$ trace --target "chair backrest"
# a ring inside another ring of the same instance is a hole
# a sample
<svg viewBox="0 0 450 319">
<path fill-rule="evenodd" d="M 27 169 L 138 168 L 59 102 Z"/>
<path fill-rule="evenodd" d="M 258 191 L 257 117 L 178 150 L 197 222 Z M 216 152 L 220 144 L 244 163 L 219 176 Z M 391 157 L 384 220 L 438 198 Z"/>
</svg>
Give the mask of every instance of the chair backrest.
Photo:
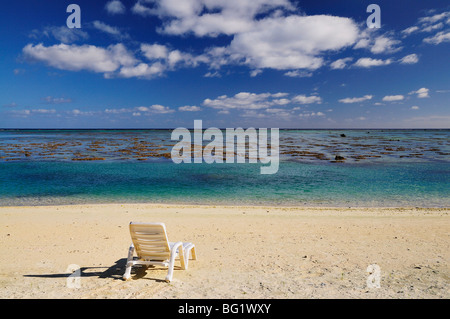
<svg viewBox="0 0 450 319">
<path fill-rule="evenodd" d="M 164 223 L 139 223 L 131 222 L 129 226 L 132 240 L 138 257 L 142 259 L 148 260 L 163 261 L 169 259 L 170 253 L 169 243 Z"/>
</svg>

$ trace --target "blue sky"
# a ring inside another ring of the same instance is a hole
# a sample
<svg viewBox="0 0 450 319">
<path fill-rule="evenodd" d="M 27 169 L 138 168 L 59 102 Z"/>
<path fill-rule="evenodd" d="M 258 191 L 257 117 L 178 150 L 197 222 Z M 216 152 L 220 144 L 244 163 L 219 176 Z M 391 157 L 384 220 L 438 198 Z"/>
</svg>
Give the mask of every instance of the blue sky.
<svg viewBox="0 0 450 319">
<path fill-rule="evenodd" d="M 161 128 L 192 127 L 194 119 L 202 119 L 204 127 L 353 128 L 450 128 L 450 118 L 450 54 L 450 6 L 447 1 L 373 1 L 205 0 L 37 1 L 5 1 L 0 12 L 0 128 Z M 66 7 L 72 3 L 78 4 L 81 10 L 81 28 L 68 29 Z M 381 11 L 381 28 L 367 28 L 367 6 L 372 3 L 379 4 Z"/>
</svg>

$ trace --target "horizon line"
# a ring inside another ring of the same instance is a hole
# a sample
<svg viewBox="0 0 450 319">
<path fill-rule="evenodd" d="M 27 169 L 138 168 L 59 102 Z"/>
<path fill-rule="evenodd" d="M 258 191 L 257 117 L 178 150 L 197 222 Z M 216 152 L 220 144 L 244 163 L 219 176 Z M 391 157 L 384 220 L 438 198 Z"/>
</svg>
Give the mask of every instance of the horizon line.
<svg viewBox="0 0 450 319">
<path fill-rule="evenodd" d="M 0 131 L 21 130 L 173 130 L 177 128 L 0 128 Z M 450 128 L 277 128 L 280 130 L 450 130 Z M 260 129 L 262 128 L 250 127 L 245 127 L 247 128 L 239 127 L 235 127 L 245 129 L 251 128 Z M 217 128 L 220 130 L 225 130 L 228 128 Z M 194 128 L 185 128 L 189 130 L 194 130 Z M 264 128 L 271 129 L 275 128 L 266 127 Z M 203 128 L 204 131 L 207 128 Z"/>
</svg>

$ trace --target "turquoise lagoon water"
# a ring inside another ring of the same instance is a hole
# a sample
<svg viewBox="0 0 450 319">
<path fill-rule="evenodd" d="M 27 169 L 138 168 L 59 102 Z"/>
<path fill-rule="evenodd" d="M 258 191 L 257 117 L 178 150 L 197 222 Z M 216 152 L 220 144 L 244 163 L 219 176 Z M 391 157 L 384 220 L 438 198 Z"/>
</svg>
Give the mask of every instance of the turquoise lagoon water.
<svg viewBox="0 0 450 319">
<path fill-rule="evenodd" d="M 169 153 L 174 142 L 170 140 L 170 130 L 102 130 L 6 130 L 0 132 L 0 206 L 15 205 L 41 205 L 103 203 L 166 203 L 247 205 L 321 206 L 450 207 L 450 189 L 449 130 L 280 130 L 280 164 L 278 172 L 272 175 L 260 175 L 261 163 L 251 164 L 175 164 L 163 155 Z M 345 157 L 344 162 L 335 162 L 335 155 Z"/>
</svg>

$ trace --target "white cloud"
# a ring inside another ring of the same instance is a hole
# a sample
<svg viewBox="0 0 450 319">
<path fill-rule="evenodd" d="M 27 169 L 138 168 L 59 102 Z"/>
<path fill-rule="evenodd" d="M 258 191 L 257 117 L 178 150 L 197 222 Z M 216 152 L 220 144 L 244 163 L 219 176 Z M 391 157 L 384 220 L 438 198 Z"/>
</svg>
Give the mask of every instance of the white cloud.
<svg viewBox="0 0 450 319">
<path fill-rule="evenodd" d="M 188 66 L 195 67 L 200 63 L 204 63 L 208 61 L 208 58 L 204 55 L 194 56 L 188 53 L 182 52 L 178 50 L 171 50 L 167 47 L 163 45 L 157 44 L 147 44 L 143 43 L 145 44 L 141 44 L 141 51 L 146 58 L 151 61 L 161 63 L 165 68 L 169 69 L 173 69 L 178 66 Z"/>
<path fill-rule="evenodd" d="M 253 69 L 250 73 L 250 76 L 253 77 L 255 77 L 263 72 L 262 70 L 256 69 L 254 71 Z"/>
<path fill-rule="evenodd" d="M 380 59 L 364 58 L 360 58 L 355 62 L 354 66 L 366 68 L 371 68 L 369 67 L 377 66 L 388 65 L 392 63 L 392 60 L 390 59 L 384 60 Z"/>
<path fill-rule="evenodd" d="M 418 63 L 419 59 L 417 55 L 418 54 L 411 54 L 406 56 L 401 59 L 400 58 L 400 63 L 403 64 L 413 64 Z"/>
<path fill-rule="evenodd" d="M 176 111 L 174 110 L 169 107 L 157 104 L 149 106 L 141 106 L 132 108 L 110 109 L 105 109 L 104 113 L 111 114 L 117 114 L 130 113 L 134 116 L 140 116 L 143 112 L 147 115 L 152 114 L 163 114 L 172 113 Z"/>
<path fill-rule="evenodd" d="M 39 30 L 36 29 L 31 32 L 30 37 L 32 38 L 39 39 L 43 37 L 43 36 L 47 37 L 52 37 L 59 41 L 63 43 L 72 43 L 77 41 L 84 40 L 88 39 L 89 37 L 88 33 L 78 28 L 73 28 L 71 29 L 66 26 L 59 26 L 61 27 L 53 26 L 49 26 Z"/>
<path fill-rule="evenodd" d="M 326 115 L 324 113 L 319 111 L 320 112 L 304 112 L 299 114 L 298 116 L 302 118 L 317 117 L 322 117 Z"/>
<path fill-rule="evenodd" d="M 438 32 L 436 35 L 423 39 L 424 42 L 427 43 L 436 45 L 445 42 L 450 42 L 450 31 L 440 31 L 442 32 Z"/>
<path fill-rule="evenodd" d="M 440 22 L 440 23 L 424 26 L 423 25 L 419 28 L 418 26 L 413 26 L 406 29 L 402 31 L 405 37 L 415 32 L 431 32 L 444 27 L 444 23 Z"/>
<path fill-rule="evenodd" d="M 352 61 L 353 59 L 352 57 L 349 57 L 345 58 L 339 59 L 335 61 L 330 64 L 331 69 L 344 69 L 347 65 L 347 63 Z"/>
<path fill-rule="evenodd" d="M 416 32 L 430 32 L 432 31 L 443 27 L 443 22 L 439 22 L 439 21 L 447 19 L 450 17 L 450 11 L 446 12 L 440 13 L 439 14 L 435 14 L 431 16 L 427 16 L 419 18 L 417 23 L 413 26 L 407 28 L 402 31 L 402 33 L 406 36 Z"/>
<path fill-rule="evenodd" d="M 130 66 L 125 66 L 121 68 L 118 74 L 121 77 L 130 78 L 134 77 L 143 78 L 151 78 L 155 76 L 161 76 L 166 69 L 161 63 L 158 62 L 151 64 L 144 63 L 140 63 L 136 65 Z"/>
<path fill-rule="evenodd" d="M 366 31 L 363 31 L 359 36 L 359 38 L 355 44 L 353 48 L 356 49 L 361 49 L 365 48 L 366 49 L 370 47 L 372 41 L 374 41 L 370 38 L 370 34 Z"/>
<path fill-rule="evenodd" d="M 71 103 L 72 101 L 72 99 L 68 98 L 57 98 L 50 96 L 46 96 L 48 97 L 43 98 L 44 101 L 49 104 L 56 104 Z"/>
<path fill-rule="evenodd" d="M 418 110 L 419 108 L 419 106 L 412 106 L 411 109 L 414 110 Z"/>
<path fill-rule="evenodd" d="M 267 111 L 265 112 L 270 113 L 274 113 L 280 115 L 280 114 L 287 115 L 291 114 L 284 109 L 280 108 L 270 108 L 265 110 Z"/>
<path fill-rule="evenodd" d="M 141 44 L 141 52 L 151 63 L 144 63 L 135 58 L 133 54 L 127 50 L 123 44 L 120 43 L 115 45 L 111 45 L 106 48 L 98 47 L 91 45 L 72 45 L 60 44 L 47 47 L 42 44 L 35 45 L 29 44 L 23 48 L 23 52 L 26 58 L 43 62 L 53 67 L 60 69 L 74 71 L 86 70 L 104 74 L 108 78 L 117 76 L 128 78 L 134 77 L 143 78 L 151 78 L 157 76 L 161 76 L 166 70 L 172 70 L 176 67 L 181 66 L 195 66 L 199 63 L 205 60 L 203 56 L 194 57 L 192 55 L 175 50 L 170 51 L 164 46 L 156 44 L 151 45 L 145 44 Z"/>
<path fill-rule="evenodd" d="M 144 56 L 148 58 L 149 60 L 156 59 L 167 59 L 168 53 L 168 49 L 166 46 L 157 44 L 141 44 L 141 51 L 143 52 Z"/>
<path fill-rule="evenodd" d="M 222 66 L 230 64 L 235 64 L 239 63 L 240 56 L 233 54 L 228 47 L 213 47 L 205 50 L 205 53 L 200 57 L 204 58 L 205 63 L 208 63 L 210 68 L 215 69 L 220 69 Z"/>
<path fill-rule="evenodd" d="M 51 114 L 56 113 L 56 110 L 54 109 L 34 109 L 30 111 L 34 113 L 45 114 Z"/>
<path fill-rule="evenodd" d="M 402 42 L 399 41 L 386 36 L 380 36 L 376 38 L 374 43 L 370 50 L 371 52 L 375 54 L 386 53 L 392 53 L 401 50 L 401 47 L 396 46 Z"/>
<path fill-rule="evenodd" d="M 295 71 L 289 71 L 283 74 L 286 75 L 284 76 L 299 78 L 311 77 L 312 76 L 312 72 L 303 71 L 297 70 L 293 70 Z"/>
<path fill-rule="evenodd" d="M 106 11 L 110 14 L 114 15 L 117 14 L 121 14 L 125 13 L 126 10 L 124 5 L 118 0 L 112 0 L 114 1 L 109 1 L 105 6 Z"/>
<path fill-rule="evenodd" d="M 402 32 L 404 36 L 408 36 L 413 33 L 422 32 L 420 33 L 428 32 L 428 33 L 444 28 L 446 24 L 450 24 L 450 11 L 445 12 L 439 13 L 428 16 L 423 17 L 417 20 L 419 21 L 415 25 L 403 30 Z M 448 29 L 439 32 L 432 36 L 427 37 L 422 40 L 426 43 L 437 45 L 444 42 L 450 42 L 450 32 Z"/>
<path fill-rule="evenodd" d="M 74 45 L 60 44 L 47 47 L 42 44 L 33 45 L 28 43 L 23 49 L 24 56 L 30 59 L 40 61 L 58 69 L 74 71 L 86 70 L 101 73 L 107 73 L 116 71 L 122 66 L 132 66 L 137 60 L 126 49 L 122 44 L 111 45 L 106 48 L 97 47 L 92 45 Z"/>
<path fill-rule="evenodd" d="M 144 16 L 154 15 L 159 17 L 165 22 L 159 32 L 178 35 L 189 33 L 193 33 L 197 36 L 216 36 L 220 34 L 225 34 L 230 35 L 247 31 L 252 28 L 256 15 L 264 13 L 269 13 L 277 9 L 289 10 L 294 9 L 288 0 L 231 0 L 227 1 L 217 0 L 185 0 L 181 1 L 167 0 L 140 0 L 133 6 L 132 11 L 137 14 Z"/>
<path fill-rule="evenodd" d="M 435 23 L 448 17 L 450 17 L 450 12 L 445 12 L 441 13 L 430 16 L 420 18 L 419 21 L 421 23 Z"/>
<path fill-rule="evenodd" d="M 387 96 L 383 97 L 382 101 L 388 102 L 399 101 L 403 100 L 404 98 L 404 96 L 402 95 L 390 95 L 392 96 Z"/>
<path fill-rule="evenodd" d="M 260 94 L 245 92 L 241 92 L 231 97 L 224 95 L 220 96 L 215 99 L 204 99 L 203 105 L 216 109 L 223 110 L 239 109 L 248 110 L 266 109 L 269 112 L 277 112 L 278 108 L 276 107 L 292 104 L 320 104 L 323 100 L 318 96 L 297 95 L 292 98 L 288 98 L 289 93 L 258 93 Z M 276 106 L 274 109 L 270 107 Z"/>
<path fill-rule="evenodd" d="M 163 114 L 176 112 L 168 107 L 161 105 L 155 104 L 157 105 L 153 105 L 147 108 L 147 111 L 154 113 Z"/>
<path fill-rule="evenodd" d="M 429 89 L 427 88 L 420 88 L 419 90 L 410 92 L 409 94 L 417 94 L 417 97 L 420 98 L 428 98 L 429 96 Z"/>
<path fill-rule="evenodd" d="M 430 25 L 426 27 L 421 30 L 423 32 L 431 32 L 444 27 L 444 23 L 441 22 L 433 25 Z"/>
<path fill-rule="evenodd" d="M 326 63 L 325 54 L 334 53 L 348 47 L 369 49 L 373 53 L 391 53 L 400 50 L 400 41 L 394 39 L 391 33 L 386 33 L 380 36 L 362 29 L 350 18 L 325 15 L 296 15 L 292 4 L 287 0 L 232 0 L 228 1 L 210 0 L 186 0 L 182 1 L 168 0 L 138 0 L 132 8 L 133 13 L 145 16 L 155 16 L 160 18 L 162 22 L 159 32 L 174 35 L 194 35 L 200 37 L 224 35 L 230 35 L 230 42 L 221 47 L 209 47 L 202 53 L 188 53 L 164 45 L 142 43 L 136 56 L 140 55 L 141 60 L 128 51 L 129 63 L 122 63 L 109 53 L 110 49 L 87 45 L 71 47 L 77 51 L 77 63 L 69 61 L 66 57 L 70 55 L 64 47 L 57 46 L 45 47 L 40 44 L 23 48 L 29 57 L 45 62 L 51 66 L 67 70 L 88 70 L 102 73 L 108 78 L 119 76 L 124 77 L 152 78 L 181 67 L 196 67 L 200 64 L 206 64 L 211 69 L 204 77 L 219 77 L 218 69 L 226 65 L 247 65 L 250 69 L 250 76 L 255 76 L 267 69 L 283 70 L 286 77 L 311 77 L 313 71 L 321 67 Z M 353 66 L 366 68 L 394 63 L 392 59 L 359 58 Z M 118 28 L 99 21 L 95 21 L 91 24 L 97 29 L 120 38 L 129 37 Z M 347 57 L 335 61 L 330 64 L 330 69 L 343 69 L 349 65 L 353 58 Z M 125 9 L 121 1 L 109 1 L 105 7 L 108 12 L 122 13 L 121 9 L 116 10 L 107 8 L 116 6 Z M 412 64 L 418 61 L 417 55 L 411 54 L 397 61 L 404 64 Z M 38 51 L 45 51 L 54 57 L 48 59 Z M 88 55 L 93 55 L 92 63 L 83 58 Z"/>
<path fill-rule="evenodd" d="M 359 26 L 350 18 L 325 15 L 314 15 L 310 16 L 294 14 L 295 9 L 289 0 L 232 0 L 228 1 L 212 0 L 186 0 L 182 1 L 166 0 L 138 0 L 132 8 L 131 12 L 144 16 L 155 16 L 160 18 L 162 22 L 159 32 L 174 35 L 182 35 L 193 34 L 199 37 L 225 35 L 230 35 L 231 42 L 221 47 L 210 47 L 200 54 L 184 52 L 159 44 L 141 44 L 140 52 L 148 61 L 135 59 L 134 63 L 121 64 L 113 63 L 106 58 L 91 64 L 84 60 L 79 68 L 68 61 L 61 62 L 61 57 L 57 57 L 55 63 L 41 55 L 39 59 L 55 67 L 70 70 L 86 69 L 97 72 L 104 72 L 105 77 L 110 78 L 115 76 L 149 78 L 162 75 L 167 71 L 182 67 L 194 67 L 204 63 L 214 70 L 204 74 L 208 77 L 219 76 L 217 70 L 226 65 L 247 65 L 250 69 L 250 76 L 256 76 L 266 69 L 285 70 L 284 75 L 291 77 L 312 77 L 312 72 L 325 64 L 324 54 L 332 53 L 353 45 L 361 38 Z M 385 34 L 374 40 L 372 51 L 378 53 L 396 51 L 398 42 Z M 99 21 L 93 21 L 92 27 L 118 38 L 130 37 L 118 28 Z M 105 7 L 109 13 L 123 13 L 125 9 L 121 1 L 109 1 Z M 352 58 L 345 58 L 332 62 L 330 67 L 334 69 L 345 68 Z M 54 54 L 63 51 L 62 47 L 57 48 L 53 46 L 46 49 Z M 90 46 L 98 55 L 107 49 Z M 78 46 L 77 51 L 82 51 L 79 59 L 83 58 L 85 52 Z M 367 64 L 368 61 L 361 60 L 357 64 Z M 389 64 L 391 60 L 386 60 L 385 64 Z"/>
<path fill-rule="evenodd" d="M 312 104 L 317 103 L 319 104 L 323 101 L 322 100 L 319 96 L 314 96 L 296 95 L 292 100 L 292 102 L 300 104 Z"/>
<path fill-rule="evenodd" d="M 26 109 L 24 110 L 13 110 L 6 112 L 14 116 L 15 117 L 26 117 L 31 114 L 31 111 Z"/>
<path fill-rule="evenodd" d="M 409 35 L 419 30 L 419 27 L 417 26 L 411 26 L 413 27 L 409 27 L 401 31 L 405 36 Z"/>
<path fill-rule="evenodd" d="M 208 73 L 204 74 L 204 77 L 211 78 L 215 78 L 213 77 L 220 78 L 221 76 L 221 74 L 217 71 L 213 71 L 215 72 L 206 72 Z"/>
<path fill-rule="evenodd" d="M 356 49 L 368 49 L 374 54 L 380 54 L 393 53 L 398 51 L 403 48 L 399 46 L 401 43 L 401 41 L 394 39 L 392 32 L 389 32 L 382 35 L 377 35 L 377 32 L 372 29 L 365 29 L 360 32 L 357 41 L 353 48 Z"/>
<path fill-rule="evenodd" d="M 101 31 L 109 34 L 117 38 L 129 38 L 129 35 L 125 33 L 123 33 L 116 27 L 111 26 L 97 20 L 93 22 L 94 29 L 95 28 Z"/>
<path fill-rule="evenodd" d="M 183 106 L 178 108 L 178 110 L 182 111 L 186 111 L 193 112 L 200 111 L 201 109 L 200 107 L 196 106 L 190 106 L 186 105 L 188 106 Z"/>
<path fill-rule="evenodd" d="M 149 61 L 143 62 L 135 57 L 124 45 L 120 43 L 103 48 L 91 45 L 72 45 L 62 44 L 46 47 L 42 43 L 37 45 L 29 44 L 22 49 L 25 57 L 31 60 L 44 62 L 50 66 L 64 70 L 77 71 L 86 70 L 104 74 L 104 78 L 123 77 L 128 78 L 135 77 L 149 79 L 157 76 L 161 76 L 167 71 L 174 70 L 180 67 L 195 67 L 199 64 L 208 62 L 208 58 L 205 54 L 196 56 L 177 50 L 171 50 L 165 46 L 157 44 L 141 44 L 139 53 Z M 107 28 L 110 26 L 99 23 L 95 23 L 96 27 Z M 108 30 L 114 33 L 116 31 Z"/>
<path fill-rule="evenodd" d="M 133 8 L 132 12 L 145 16 L 157 16 L 164 22 L 159 32 L 175 35 L 183 35 L 192 33 L 198 37 L 225 35 L 234 36 L 229 46 L 209 49 L 203 58 L 207 57 L 211 67 L 216 69 L 223 65 L 230 64 L 245 64 L 256 70 L 267 68 L 282 70 L 287 70 L 286 76 L 309 76 L 309 73 L 302 73 L 297 70 L 304 69 L 315 70 L 324 64 L 321 54 L 328 51 L 336 51 L 354 44 L 358 37 L 359 29 L 353 19 L 326 15 L 304 16 L 287 14 L 293 12 L 294 8 L 289 0 L 232 0 L 228 1 L 214 0 L 187 0 L 183 1 L 163 0 L 158 1 L 150 0 L 139 0 Z M 265 18 L 258 19 L 260 14 L 266 14 Z M 251 74 L 257 75 L 259 71 Z"/>
<path fill-rule="evenodd" d="M 277 92 L 279 93 L 272 94 L 272 97 L 277 98 L 287 97 L 289 94 L 290 93 L 281 92 Z"/>
<path fill-rule="evenodd" d="M 149 16 L 153 15 L 153 10 L 152 10 L 141 4 L 142 3 L 138 0 L 135 4 L 131 9 L 132 12 L 134 13 L 146 17 L 144 16 Z"/>
<path fill-rule="evenodd" d="M 273 103 L 279 105 L 285 105 L 290 103 L 291 101 L 289 99 L 283 98 L 281 99 L 277 99 L 273 100 Z"/>
<path fill-rule="evenodd" d="M 220 96 L 213 100 L 209 99 L 205 99 L 203 103 L 206 106 L 217 109 L 262 109 L 270 107 L 273 103 L 270 102 L 271 94 L 269 93 L 264 93 L 258 94 L 246 92 L 241 92 L 231 97 L 224 95 Z"/>
<path fill-rule="evenodd" d="M 21 117 L 28 117 L 29 115 L 36 114 L 52 114 L 56 113 L 56 110 L 54 109 L 25 109 L 21 110 L 13 110 L 6 112 L 14 116 Z"/>
<path fill-rule="evenodd" d="M 382 60 L 384 59 L 375 59 L 367 57 L 358 59 L 353 65 L 353 66 L 357 67 L 368 68 L 378 66 L 388 65 L 394 63 L 394 62 L 398 62 L 402 64 L 414 64 L 418 62 L 419 58 L 417 54 L 412 54 L 405 56 L 397 61 L 390 59 Z M 346 65 L 339 60 L 337 60 L 335 65 L 331 65 L 332 68 L 344 68 L 345 66 Z"/>
<path fill-rule="evenodd" d="M 198 59 L 191 55 L 192 54 L 182 52 L 178 50 L 174 50 L 170 52 L 169 53 L 167 57 L 167 62 L 170 67 L 174 67 L 178 64 L 182 64 L 190 66 L 194 66 L 198 64 Z"/>
<path fill-rule="evenodd" d="M 133 111 L 131 110 L 126 108 L 123 108 L 119 109 L 105 109 L 105 111 L 104 112 L 108 114 L 120 114 L 125 113 Z"/>
<path fill-rule="evenodd" d="M 67 114 L 77 116 L 90 116 L 94 115 L 99 112 L 89 111 L 82 111 L 78 109 L 74 109 L 70 111 L 67 111 Z"/>
<path fill-rule="evenodd" d="M 356 41 L 358 34 L 358 29 L 356 25 L 351 19 L 331 16 L 319 15 L 317 16 L 293 16 L 274 18 L 268 18 L 255 22 L 255 27 L 251 30 L 244 32 L 235 35 L 227 51 L 246 64 L 254 68 L 269 68 L 281 70 L 291 70 L 304 69 L 315 70 L 323 65 L 323 59 L 320 55 L 327 51 L 335 51 L 351 45 Z"/>
<path fill-rule="evenodd" d="M 340 99 L 339 102 L 347 104 L 354 103 L 359 103 L 368 100 L 372 99 L 373 96 L 371 95 L 366 95 L 362 97 L 358 97 L 348 98 Z"/>
</svg>

